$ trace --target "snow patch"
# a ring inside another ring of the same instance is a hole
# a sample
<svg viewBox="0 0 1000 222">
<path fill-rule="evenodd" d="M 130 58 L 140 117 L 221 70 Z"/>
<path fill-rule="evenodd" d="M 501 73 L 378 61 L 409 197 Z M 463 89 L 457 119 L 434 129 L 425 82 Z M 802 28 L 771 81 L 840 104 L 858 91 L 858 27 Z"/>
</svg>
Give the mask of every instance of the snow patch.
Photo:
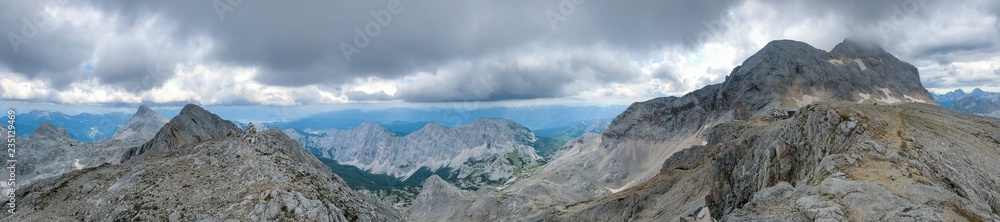
<svg viewBox="0 0 1000 222">
<path fill-rule="evenodd" d="M 878 99 L 877 101 L 889 104 L 895 104 L 903 101 L 895 97 L 891 96 L 891 92 L 886 88 L 881 88 L 880 90 L 884 93 L 885 97 L 886 98 Z"/>
<path fill-rule="evenodd" d="M 626 189 L 630 187 L 633 182 L 635 182 L 635 180 L 631 180 L 631 181 L 627 183 L 623 186 L 619 188 L 605 188 L 608 190 L 613 193 L 616 193 Z"/>
<path fill-rule="evenodd" d="M 862 59 L 856 58 L 845 58 L 843 59 L 829 59 L 828 62 L 835 65 L 840 66 L 842 66 L 852 62 L 858 64 L 860 68 L 863 72 L 867 70 L 867 66 L 864 64 Z"/>
<path fill-rule="evenodd" d="M 916 98 L 906 95 L 904 95 L 904 97 L 907 101 L 912 102 L 929 103 L 931 103 L 924 100 Z"/>
<path fill-rule="evenodd" d="M 869 100 L 870 99 L 870 95 L 865 93 L 859 93 L 859 97 L 863 98 L 857 103 L 861 103 L 865 101 L 865 100 Z"/>
<path fill-rule="evenodd" d="M 803 107 L 820 101 L 822 100 L 818 97 L 810 95 L 801 95 L 803 96 L 799 99 L 794 99 L 798 107 Z"/>
<path fill-rule="evenodd" d="M 859 59 L 856 58 L 852 60 L 859 65 L 862 71 L 868 70 L 866 66 L 861 59 Z"/>
<path fill-rule="evenodd" d="M 836 59 L 831 59 L 827 61 L 829 62 L 829 63 L 840 66 L 840 65 L 844 65 L 844 62 L 842 60 Z"/>
<path fill-rule="evenodd" d="M 84 165 L 82 164 L 80 164 L 80 160 L 79 159 L 75 159 L 73 164 L 76 169 L 79 170 L 83 169 Z"/>
</svg>

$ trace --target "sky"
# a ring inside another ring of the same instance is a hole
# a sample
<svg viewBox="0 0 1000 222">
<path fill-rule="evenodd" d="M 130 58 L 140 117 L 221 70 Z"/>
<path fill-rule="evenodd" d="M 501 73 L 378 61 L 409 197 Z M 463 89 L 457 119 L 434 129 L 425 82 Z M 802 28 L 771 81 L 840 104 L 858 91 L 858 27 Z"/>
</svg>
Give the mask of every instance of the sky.
<svg viewBox="0 0 1000 222">
<path fill-rule="evenodd" d="M 0 101 L 26 107 L 57 107 L 80 106 L 133 110 L 138 103 L 175 107 L 188 103 L 211 106 L 264 107 L 397 107 L 477 103 L 486 106 L 557 104 L 626 104 L 663 96 L 678 96 L 710 84 L 722 82 L 732 69 L 771 40 L 788 39 L 803 41 L 825 51 L 847 38 L 871 41 L 919 69 L 924 86 L 938 94 L 960 88 L 1000 91 L 1000 1 L 961 1 L 919 0 L 877 1 L 860 0 L 838 1 L 805 0 L 799 1 L 663 1 L 551 0 L 473 1 L 391 0 L 265 1 L 247 0 L 191 0 L 157 1 L 114 0 L 92 1 L 47 0 L 35 1 L 0 0 L 0 33 L 6 37 L 0 46 Z"/>
</svg>

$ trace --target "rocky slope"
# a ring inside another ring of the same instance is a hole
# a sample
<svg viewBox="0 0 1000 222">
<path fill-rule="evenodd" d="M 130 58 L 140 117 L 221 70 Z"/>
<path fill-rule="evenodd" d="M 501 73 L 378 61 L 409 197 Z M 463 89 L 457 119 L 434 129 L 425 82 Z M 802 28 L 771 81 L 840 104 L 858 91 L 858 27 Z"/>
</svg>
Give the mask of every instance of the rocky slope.
<svg viewBox="0 0 1000 222">
<path fill-rule="evenodd" d="M 1000 221 L 1000 176 L 995 174 L 1000 168 L 995 162 L 1000 156 L 1000 120 L 956 113 L 936 106 L 913 104 L 886 106 L 847 104 L 813 104 L 804 108 L 802 114 L 792 119 L 769 123 L 762 121 L 734 121 L 714 127 L 708 135 L 709 141 L 706 146 L 694 146 L 671 157 L 656 177 L 634 188 L 572 208 L 559 217 L 563 220 L 628 220 L 649 221 L 686 217 L 707 206 L 713 217 L 728 221 L 813 221 L 817 220 L 854 221 L 872 220 L 883 221 Z"/>
<path fill-rule="evenodd" d="M 4 221 L 135 221 L 216 221 L 227 220 L 250 221 L 398 221 L 402 219 L 395 210 L 367 196 L 351 190 L 314 157 L 282 132 L 276 129 L 258 132 L 252 126 L 245 132 L 236 131 L 235 125 L 194 105 L 188 105 L 159 131 L 154 139 L 132 152 L 132 156 L 119 165 L 108 164 L 76 171 L 40 181 L 18 190 L 20 211 L 13 215 L 4 214 Z"/>
<path fill-rule="evenodd" d="M 305 143 L 307 147 L 314 149 L 324 157 L 335 160 L 344 165 L 351 165 L 375 174 L 386 174 L 405 179 L 422 168 L 434 171 L 447 167 L 459 180 L 469 182 L 461 185 L 468 187 L 477 187 L 483 184 L 499 184 L 515 176 L 521 171 L 541 164 L 542 158 L 536 155 L 532 146 L 536 139 L 533 133 L 527 128 L 509 120 L 494 118 L 483 118 L 466 125 L 451 128 L 447 128 L 435 122 L 429 123 L 422 128 L 405 136 L 399 136 L 376 124 L 364 123 L 354 129 L 346 130 L 331 130 L 321 137 L 305 137 L 293 131 L 285 131 Z"/>
<path fill-rule="evenodd" d="M 118 129 L 112 137 L 112 139 L 130 142 L 140 141 L 144 142 L 154 137 L 156 132 L 169 121 L 161 116 L 145 105 L 140 105 L 140 106 L 132 118 L 127 121 L 123 126 Z"/>
<path fill-rule="evenodd" d="M 627 205 L 623 204 L 595 205 L 587 203 L 595 199 L 620 197 L 625 190 L 651 189 L 660 196 L 678 181 L 659 180 L 652 185 L 646 182 L 661 174 L 662 165 L 668 158 L 685 149 L 710 145 L 712 132 L 718 131 L 717 126 L 733 122 L 766 121 L 772 110 L 796 110 L 811 104 L 836 102 L 879 106 L 908 103 L 936 104 L 920 82 L 916 68 L 896 58 L 878 47 L 845 40 L 829 52 L 817 49 L 804 43 L 787 40 L 778 40 L 770 43 L 733 70 L 723 83 L 707 86 L 681 97 L 666 97 L 633 104 L 613 121 L 600 137 L 585 136 L 576 143 L 568 144 L 557 158 L 530 177 L 494 193 L 483 191 L 469 196 L 497 196 L 501 199 L 482 198 L 478 201 L 500 200 L 493 204 L 474 203 L 464 205 L 487 205 L 492 207 L 474 209 L 447 215 L 453 220 L 465 218 L 489 218 L 494 215 L 501 215 L 499 219 L 532 218 L 579 220 L 606 220 L 614 218 L 634 218 L 632 213 L 652 205 Z M 685 196 L 684 202 L 670 203 L 670 210 L 653 208 L 654 215 L 641 218 L 678 218 L 692 213 L 707 206 L 701 192 L 707 190 L 706 186 L 692 186 L 679 190 L 669 196 Z M 438 209 L 447 212 L 456 206 L 428 197 L 414 201 L 413 209 Z M 717 175 L 698 173 L 686 179 L 711 182 Z M 715 156 L 703 155 L 677 161 L 692 165 Z M 411 211 L 409 216 L 419 221 L 425 219 L 424 215 Z"/>
<path fill-rule="evenodd" d="M 137 147 L 152 138 L 153 134 L 167 121 L 162 117 L 142 105 L 119 133 L 124 131 L 112 138 L 88 143 L 82 143 L 71 138 L 64 127 L 57 128 L 46 122 L 41 123 L 29 138 L 17 138 L 18 154 L 18 186 L 24 185 L 34 181 L 89 167 L 93 167 L 106 163 L 118 163 L 123 152 L 133 147 Z"/>
</svg>

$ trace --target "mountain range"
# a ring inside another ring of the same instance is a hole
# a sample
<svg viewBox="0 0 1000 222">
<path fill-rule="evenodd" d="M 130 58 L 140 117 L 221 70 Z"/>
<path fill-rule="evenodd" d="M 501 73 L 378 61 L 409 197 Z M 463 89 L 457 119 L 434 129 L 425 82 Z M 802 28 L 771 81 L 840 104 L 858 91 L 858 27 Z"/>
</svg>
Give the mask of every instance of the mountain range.
<svg viewBox="0 0 1000 222">
<path fill-rule="evenodd" d="M 950 109 L 961 112 L 993 117 L 1000 118 L 1000 93 L 994 92 L 986 92 L 976 87 L 971 93 L 966 93 L 960 89 L 943 94 L 934 94 L 935 100 L 937 100 L 941 106 Z"/>
<path fill-rule="evenodd" d="M 527 112 L 519 119 L 464 117 L 444 123 L 418 116 L 392 116 L 390 111 L 337 111 L 339 116 L 328 113 L 292 125 L 248 123 L 243 127 L 195 105 L 187 105 L 169 121 L 143 105 L 108 139 L 81 143 L 61 124 L 40 123 L 28 139 L 19 137 L 18 184 L 14 187 L 20 212 L 0 215 L 4 221 L 232 221 L 783 221 L 1000 221 L 1000 151 L 1000 119 L 963 113 L 941 107 L 940 102 L 978 112 L 991 94 L 977 90 L 972 97 L 961 91 L 934 96 L 923 87 L 917 69 L 875 45 L 846 40 L 827 52 L 793 40 L 772 41 L 731 71 L 723 83 L 710 85 L 679 97 L 664 97 L 633 103 L 608 122 L 591 114 L 554 113 L 541 109 L 536 117 Z M 397 121 L 412 130 L 391 130 L 381 123 Z M 560 144 L 559 149 L 541 148 L 543 144 Z M 419 115 L 441 115 L 436 111 L 427 111 Z"/>
<path fill-rule="evenodd" d="M 518 173 L 541 164 L 544 159 L 535 153 L 534 146 L 538 139 L 528 128 L 510 120 L 495 118 L 483 118 L 466 125 L 448 128 L 435 122 L 430 122 L 420 129 L 404 136 L 400 136 L 377 124 L 364 123 L 353 129 L 345 130 L 331 129 L 321 136 L 304 136 L 293 130 L 288 129 L 284 131 L 324 158 L 335 160 L 341 164 L 354 166 L 374 174 L 386 174 L 405 180 L 419 170 L 437 171 L 444 168 L 466 187 L 476 187 L 488 183 L 502 184 Z"/>
<path fill-rule="evenodd" d="M 996 138 L 999 120 L 961 114 L 940 108 L 921 83 L 916 68 L 876 46 L 846 40 L 827 52 L 797 41 L 783 40 L 771 42 L 732 71 L 723 83 L 707 86 L 681 97 L 666 97 L 633 104 L 615 119 L 601 135 L 586 134 L 560 148 L 551 161 L 531 176 L 499 190 L 464 191 L 434 176 L 430 177 L 406 214 L 417 221 L 467 220 L 648 221 L 679 220 L 686 221 L 709 221 L 720 219 L 729 221 L 898 220 L 945 220 L 998 221 L 997 178 L 993 162 L 1000 158 L 1000 139 Z M 776 111 L 796 110 L 790 119 L 780 119 L 769 116 Z"/>
<path fill-rule="evenodd" d="M 567 106 L 551 105 L 549 106 L 519 107 L 494 107 L 459 109 L 451 108 L 394 108 L 378 110 L 337 110 L 320 113 L 299 119 L 269 123 L 273 127 L 285 129 L 290 128 L 308 131 L 324 131 L 330 129 L 351 129 L 363 123 L 376 123 L 399 134 L 407 134 L 430 122 L 435 122 L 448 128 L 471 123 L 481 118 L 501 118 L 515 121 L 533 130 L 568 127 L 584 121 L 591 121 L 595 119 L 608 119 L 612 118 L 624 110 L 626 106 Z"/>
<path fill-rule="evenodd" d="M 129 119 L 131 115 L 124 113 L 112 113 L 96 114 L 84 113 L 76 115 L 68 115 L 64 113 L 52 111 L 32 110 L 32 111 L 17 114 L 17 127 L 23 130 L 16 131 L 18 136 L 24 137 L 28 137 L 43 123 L 48 123 L 66 128 L 67 134 L 74 139 L 83 142 L 89 142 L 102 140 L 112 137 L 116 131 Z"/>
<path fill-rule="evenodd" d="M 101 145 L 106 149 L 116 149 L 106 163 L 79 166 L 73 171 L 22 181 L 19 176 L 15 194 L 20 206 L 17 213 L 0 215 L 6 221 L 127 221 L 143 220 L 154 221 L 205 221 L 226 220 L 265 221 L 282 220 L 330 221 L 401 221 L 402 217 L 396 210 L 366 195 L 349 189 L 344 182 L 311 154 L 277 128 L 257 133 L 255 126 L 242 131 L 233 123 L 194 105 L 186 105 L 179 114 L 165 123 L 154 134 L 148 131 L 163 118 L 149 111 L 148 107 L 141 107 L 117 137 L 139 142 L 116 146 L 117 138 L 82 145 L 68 137 L 65 132 L 46 123 L 30 138 L 19 143 L 33 148 L 63 149 L 49 152 L 49 157 L 66 158 L 94 156 L 92 152 L 80 148 Z M 51 165 L 37 162 L 19 165 L 23 167 Z M 21 153 L 22 157 L 40 157 L 32 153 Z"/>
</svg>

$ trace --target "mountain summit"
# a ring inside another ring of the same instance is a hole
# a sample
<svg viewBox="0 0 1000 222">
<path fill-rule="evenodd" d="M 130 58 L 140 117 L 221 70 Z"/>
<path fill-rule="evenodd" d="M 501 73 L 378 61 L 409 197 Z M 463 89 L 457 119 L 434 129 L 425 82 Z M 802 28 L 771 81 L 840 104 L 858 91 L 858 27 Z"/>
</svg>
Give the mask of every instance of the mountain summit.
<svg viewBox="0 0 1000 222">
<path fill-rule="evenodd" d="M 123 160 L 127 160 L 147 152 L 160 152 L 170 148 L 200 141 L 223 137 L 231 131 L 238 132 L 242 131 L 237 125 L 230 121 L 225 120 L 215 114 L 211 113 L 196 105 L 188 104 L 181 110 L 179 114 L 166 123 L 155 135 L 152 140 L 124 154 Z"/>
<path fill-rule="evenodd" d="M 39 126 L 29 138 L 29 139 L 39 141 L 48 141 L 63 144 L 78 144 L 79 142 L 74 139 L 70 137 L 67 131 L 64 127 L 58 127 L 58 128 L 53 125 L 46 122 L 42 122 Z"/>
<path fill-rule="evenodd" d="M 141 105 L 131 119 L 130 119 L 121 127 L 117 130 L 112 139 L 127 141 L 133 141 L 147 140 L 151 139 L 160 128 L 169 121 L 145 105 Z"/>
<path fill-rule="evenodd" d="M 896 104 L 910 102 L 936 104 L 930 94 L 921 83 L 917 69 L 877 47 L 846 40 L 829 52 L 817 49 L 805 43 L 791 40 L 777 40 L 769 43 L 734 69 L 723 83 L 708 86 L 680 97 L 663 97 L 633 104 L 614 120 L 602 135 L 602 145 L 610 150 L 620 150 L 621 154 L 606 155 L 614 163 L 606 170 L 599 170 L 605 180 L 615 186 L 625 186 L 627 182 L 647 179 L 658 170 L 660 164 L 673 153 L 685 148 L 705 142 L 703 135 L 705 130 L 717 124 L 735 120 L 763 119 L 769 116 L 773 110 L 793 110 L 818 102 L 844 102 L 866 104 Z M 637 149 L 646 154 L 639 157 L 633 157 Z"/>
</svg>

